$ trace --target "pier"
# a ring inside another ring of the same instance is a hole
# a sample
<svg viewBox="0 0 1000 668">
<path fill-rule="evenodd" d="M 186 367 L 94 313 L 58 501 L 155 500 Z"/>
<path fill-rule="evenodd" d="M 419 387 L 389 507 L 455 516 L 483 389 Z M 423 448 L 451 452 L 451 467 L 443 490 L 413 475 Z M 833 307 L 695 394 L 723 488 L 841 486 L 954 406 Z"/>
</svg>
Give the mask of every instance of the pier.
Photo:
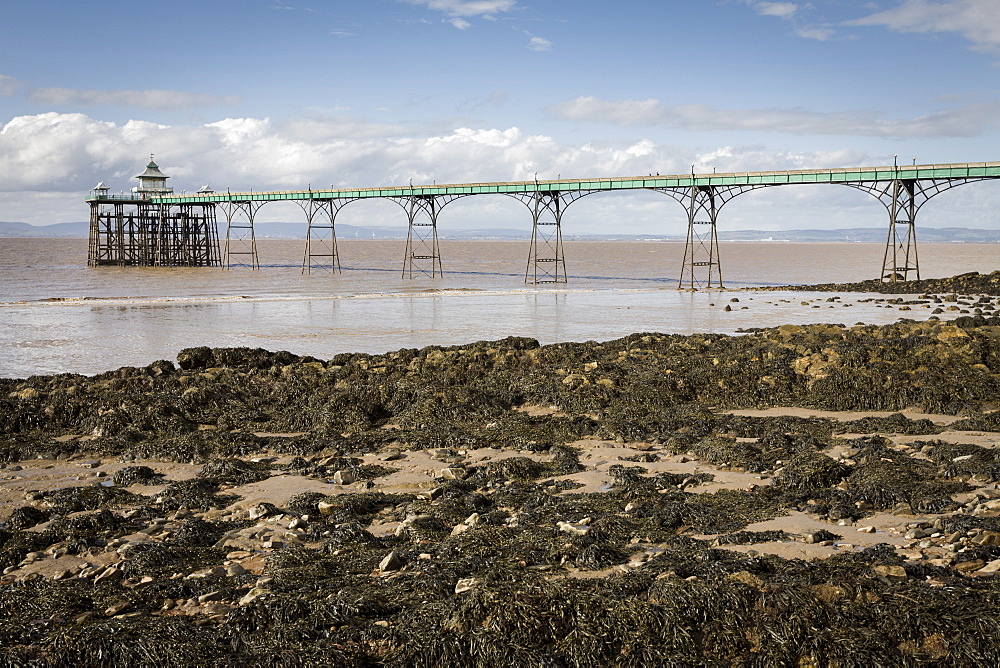
<svg viewBox="0 0 1000 668">
<path fill-rule="evenodd" d="M 920 279 L 916 226 L 917 212 L 928 200 L 956 186 L 1000 178 L 1000 162 L 864 167 L 829 169 L 723 173 L 581 179 L 567 179 L 365 188 L 223 193 L 204 188 L 193 194 L 174 194 L 152 160 L 131 195 L 112 196 L 102 183 L 90 193 L 91 225 L 89 264 L 223 266 L 259 266 L 254 224 L 261 206 L 273 201 L 295 201 L 303 210 L 308 228 L 301 271 L 323 268 L 340 273 L 335 224 L 339 211 L 358 200 L 378 198 L 398 203 L 408 219 L 408 232 L 401 274 L 405 278 L 442 276 L 442 260 L 437 231 L 440 213 L 449 204 L 463 197 L 494 195 L 510 196 L 525 205 L 532 218 L 532 234 L 524 278 L 526 284 L 564 283 L 568 280 L 562 236 L 563 219 L 568 206 L 585 196 L 608 191 L 649 190 L 668 196 L 684 208 L 687 220 L 687 236 L 677 289 L 708 289 L 724 287 L 717 233 L 720 210 L 739 195 L 762 188 L 803 184 L 844 185 L 869 194 L 885 207 L 888 218 L 886 246 L 879 276 L 885 283 Z M 220 256 L 216 218 L 218 208 L 227 227 Z"/>
</svg>

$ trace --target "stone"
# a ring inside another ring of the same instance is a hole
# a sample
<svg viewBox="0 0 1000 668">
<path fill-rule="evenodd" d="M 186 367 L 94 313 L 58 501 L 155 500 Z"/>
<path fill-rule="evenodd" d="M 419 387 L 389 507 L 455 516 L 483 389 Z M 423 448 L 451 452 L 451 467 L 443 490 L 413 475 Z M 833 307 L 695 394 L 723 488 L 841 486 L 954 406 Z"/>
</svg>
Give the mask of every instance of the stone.
<svg viewBox="0 0 1000 668">
<path fill-rule="evenodd" d="M 231 604 L 213 602 L 204 605 L 202 609 L 205 614 L 212 615 L 224 615 L 229 613 L 233 608 Z"/>
<path fill-rule="evenodd" d="M 556 523 L 560 531 L 571 534 L 581 536 L 587 535 L 590 531 L 590 527 L 582 523 L 576 524 L 561 521 Z"/>
<path fill-rule="evenodd" d="M 202 595 L 197 598 L 199 603 L 215 602 L 221 600 L 224 596 L 222 592 L 217 590 Z"/>
<path fill-rule="evenodd" d="M 357 477 L 349 471 L 343 470 L 339 470 L 334 473 L 333 478 L 334 484 L 343 485 L 348 485 L 357 481 Z"/>
<path fill-rule="evenodd" d="M 953 565 L 953 568 L 961 573 L 966 574 L 982 569 L 987 563 L 981 559 L 975 559 L 973 560 L 959 562 Z"/>
<path fill-rule="evenodd" d="M 131 607 L 131 602 L 127 601 L 120 601 L 111 605 L 104 612 L 105 617 L 112 617 L 120 614 Z"/>
<path fill-rule="evenodd" d="M 104 583 L 108 584 L 121 581 L 124 577 L 124 572 L 120 569 L 112 566 L 107 568 L 94 579 L 94 585 Z"/>
<path fill-rule="evenodd" d="M 439 488 L 433 488 L 417 494 L 417 498 L 422 500 L 433 501 L 440 497 L 444 492 Z"/>
<path fill-rule="evenodd" d="M 471 578 L 462 578 L 457 581 L 455 588 L 455 593 L 456 595 L 470 590 L 476 587 L 479 583 L 478 579 L 470 577 Z"/>
<path fill-rule="evenodd" d="M 239 605 L 247 605 L 253 602 L 259 598 L 273 593 L 272 590 L 259 586 L 252 589 L 239 600 Z"/>
<path fill-rule="evenodd" d="M 379 570 L 382 572 L 396 571 L 403 567 L 404 563 L 396 551 L 391 551 L 379 564 Z"/>
<path fill-rule="evenodd" d="M 248 516 L 250 520 L 256 520 L 267 516 L 274 507 L 269 504 L 260 503 L 248 509 Z"/>
<path fill-rule="evenodd" d="M 987 563 L 975 573 L 978 575 L 985 575 L 994 574 L 1000 571 L 1000 559 L 996 559 Z"/>
<path fill-rule="evenodd" d="M 897 565 L 884 565 L 877 565 L 873 568 L 875 572 L 885 577 L 898 578 L 906 578 L 907 576 L 904 567 Z"/>
<path fill-rule="evenodd" d="M 441 470 L 439 476 L 442 478 L 452 480 L 463 480 L 467 473 L 465 469 L 460 467 L 450 467 Z"/>
</svg>

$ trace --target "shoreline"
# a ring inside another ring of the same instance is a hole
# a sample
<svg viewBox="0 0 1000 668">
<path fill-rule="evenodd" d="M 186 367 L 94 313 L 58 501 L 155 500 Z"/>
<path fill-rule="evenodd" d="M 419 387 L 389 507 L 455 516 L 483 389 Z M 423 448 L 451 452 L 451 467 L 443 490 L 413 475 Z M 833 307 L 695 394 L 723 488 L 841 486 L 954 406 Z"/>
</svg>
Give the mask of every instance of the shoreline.
<svg viewBox="0 0 1000 668">
<path fill-rule="evenodd" d="M 542 345 L 525 337 L 322 359 L 248 348 L 188 348 L 176 360 L 99 374 L 0 379 L 0 567 L 0 655 L 14 662 L 75 663 L 265 661 L 292 651 L 299 662 L 387 665 L 553 662 L 604 665 L 615 662 L 848 663 L 875 656 L 888 665 L 927 661 L 962 663 L 1000 654 L 1000 637 L 982 624 L 1000 614 L 1000 404 L 1000 318 L 969 314 L 950 320 L 906 321 L 888 325 L 792 325 L 756 329 L 741 335 L 640 333 L 609 341 Z"/>
</svg>

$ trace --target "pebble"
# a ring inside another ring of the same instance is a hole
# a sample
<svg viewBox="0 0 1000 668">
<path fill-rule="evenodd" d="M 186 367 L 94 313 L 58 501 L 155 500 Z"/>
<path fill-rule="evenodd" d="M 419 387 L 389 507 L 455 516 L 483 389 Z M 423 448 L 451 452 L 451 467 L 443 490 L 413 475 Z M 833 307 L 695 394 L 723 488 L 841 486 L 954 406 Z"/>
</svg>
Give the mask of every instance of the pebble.
<svg viewBox="0 0 1000 668">
<path fill-rule="evenodd" d="M 479 583 L 478 579 L 470 577 L 471 578 L 463 578 L 458 580 L 454 590 L 456 595 L 470 590 L 476 587 Z"/>
<path fill-rule="evenodd" d="M 261 597 L 273 593 L 271 590 L 264 587 L 259 586 L 252 589 L 239 600 L 239 605 L 247 605 Z"/>
<path fill-rule="evenodd" d="M 349 471 L 343 470 L 339 470 L 334 473 L 333 478 L 334 484 L 343 485 L 348 485 L 356 482 L 357 478 L 354 474 Z"/>
<path fill-rule="evenodd" d="M 379 564 L 379 570 L 382 572 L 387 572 L 399 570 L 405 564 L 396 551 L 391 551 Z"/>
</svg>

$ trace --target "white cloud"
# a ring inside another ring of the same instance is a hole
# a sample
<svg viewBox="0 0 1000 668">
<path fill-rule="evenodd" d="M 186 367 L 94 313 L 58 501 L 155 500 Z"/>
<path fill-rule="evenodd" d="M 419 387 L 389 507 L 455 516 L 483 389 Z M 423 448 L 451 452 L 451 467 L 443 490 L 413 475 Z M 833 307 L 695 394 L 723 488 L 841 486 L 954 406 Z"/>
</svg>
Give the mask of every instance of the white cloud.
<svg viewBox="0 0 1000 668">
<path fill-rule="evenodd" d="M 781 18 L 790 18 L 798 11 L 798 5 L 792 2 L 754 2 L 751 7 L 759 14 L 767 16 L 773 16 Z"/>
<path fill-rule="evenodd" d="M 552 47 L 552 42 L 549 40 L 541 37 L 531 36 L 529 43 L 528 48 L 535 51 L 549 51 Z"/>
<path fill-rule="evenodd" d="M 164 90 L 107 90 L 93 89 L 85 90 L 61 88 L 35 88 L 28 92 L 27 97 L 30 101 L 59 106 L 88 106 L 111 105 L 168 111 L 183 110 L 192 108 L 236 104 L 241 100 L 237 97 Z"/>
<path fill-rule="evenodd" d="M 11 77 L 0 74 L 0 97 L 8 97 L 17 94 L 23 86 L 23 83 Z"/>
<path fill-rule="evenodd" d="M 891 30 L 907 33 L 957 33 L 972 43 L 974 49 L 991 52 L 1000 50 L 1000 8 L 995 0 L 949 0 L 942 2 L 929 2 L 925 0 L 906 0 L 894 8 L 851 21 L 846 25 L 865 26 L 884 26 Z"/>
<path fill-rule="evenodd" d="M 693 162 L 698 172 L 722 172 L 885 164 L 885 159 L 850 150 L 803 152 L 777 151 L 761 145 L 727 146 L 700 149 L 659 143 L 646 139 L 565 144 L 545 135 L 526 133 L 515 127 L 486 129 L 460 128 L 430 133 L 419 127 L 377 124 L 344 117 L 319 117 L 280 122 L 265 118 L 229 118 L 202 125 L 169 126 L 136 119 L 120 125 L 76 114 L 49 113 L 12 118 L 0 131 L 0 219 L 41 224 L 86 220 L 85 194 L 101 179 L 115 192 L 133 187 L 151 151 L 177 191 L 195 189 L 207 182 L 220 191 L 273 190 L 328 187 L 362 187 L 406 184 L 496 181 L 541 179 L 688 173 Z M 853 197 L 877 225 L 885 215 L 876 204 L 849 190 L 811 186 L 787 195 L 766 193 L 748 197 L 727 210 L 727 226 L 766 229 L 823 225 L 845 225 L 839 198 Z M 635 193 L 620 197 L 605 195 L 584 198 L 574 209 L 566 233 L 606 232 L 609 220 L 621 221 L 629 230 L 662 232 L 667 224 L 682 230 L 684 212 L 666 197 L 650 193 Z M 523 212 L 485 196 L 464 204 L 442 223 L 449 227 L 525 227 L 529 220 Z M 359 204 L 354 219 L 358 224 L 403 225 L 397 209 Z M 293 204 L 266 206 L 263 219 L 302 222 L 302 213 Z M 970 226 L 995 224 L 988 217 L 965 222 Z M 995 194 L 983 211 L 996 211 Z M 810 223 L 802 223 L 805 209 Z"/>
<path fill-rule="evenodd" d="M 15 193 L 64 193 L 68 211 L 77 211 L 76 219 L 84 217 L 82 196 L 101 179 L 115 191 L 129 189 L 151 152 L 176 189 L 194 189 L 207 181 L 218 189 L 298 189 L 309 183 L 350 187 L 413 183 L 529 180 L 537 172 L 540 178 L 575 177 L 687 172 L 692 161 L 724 170 L 853 164 L 864 156 L 840 154 L 772 154 L 760 147 L 725 149 L 713 154 L 656 143 L 646 139 L 628 142 L 593 142 L 582 145 L 565 145 L 546 135 L 528 134 L 515 127 L 488 129 L 459 128 L 429 135 L 418 128 L 367 123 L 357 119 L 329 117 L 278 123 L 266 118 L 230 118 L 202 125 L 170 126 L 136 120 L 120 125 L 77 114 L 50 113 L 12 118 L 0 131 L 0 192 L 8 203 Z M 51 210 L 37 215 L 52 216 Z"/>
<path fill-rule="evenodd" d="M 94 106 L 105 105 L 130 107 L 166 111 L 174 111 L 203 107 L 238 104 L 242 99 L 238 97 L 164 90 L 122 90 L 74 89 L 57 87 L 43 88 L 32 87 L 11 77 L 0 74 L 0 97 L 17 95 L 23 93 L 27 100 L 47 105 L 64 106 Z"/>
<path fill-rule="evenodd" d="M 447 21 L 456 28 L 460 30 L 464 30 L 469 28 L 472 24 L 468 21 L 461 18 L 456 17 L 452 18 Z"/>
<path fill-rule="evenodd" d="M 425 7 L 429 9 L 441 12 L 453 17 L 467 17 L 493 18 L 498 14 L 510 11 L 516 7 L 516 0 L 401 0 L 407 3 Z"/>
<path fill-rule="evenodd" d="M 832 28 L 828 26 L 807 26 L 798 28 L 794 31 L 796 35 L 802 38 L 820 41 L 828 41 L 832 39 L 836 36 L 836 31 Z"/>
<path fill-rule="evenodd" d="M 548 113 L 565 120 L 602 122 L 625 127 L 660 126 L 696 131 L 734 131 L 777 132 L 799 134 L 869 136 L 874 137 L 967 137 L 979 135 L 987 129 L 998 126 L 999 103 L 971 104 L 910 119 L 888 118 L 879 112 L 864 110 L 833 112 L 816 112 L 798 109 L 720 109 L 704 105 L 665 105 L 654 99 L 609 101 L 593 97 L 581 97 L 548 108 Z"/>
</svg>

